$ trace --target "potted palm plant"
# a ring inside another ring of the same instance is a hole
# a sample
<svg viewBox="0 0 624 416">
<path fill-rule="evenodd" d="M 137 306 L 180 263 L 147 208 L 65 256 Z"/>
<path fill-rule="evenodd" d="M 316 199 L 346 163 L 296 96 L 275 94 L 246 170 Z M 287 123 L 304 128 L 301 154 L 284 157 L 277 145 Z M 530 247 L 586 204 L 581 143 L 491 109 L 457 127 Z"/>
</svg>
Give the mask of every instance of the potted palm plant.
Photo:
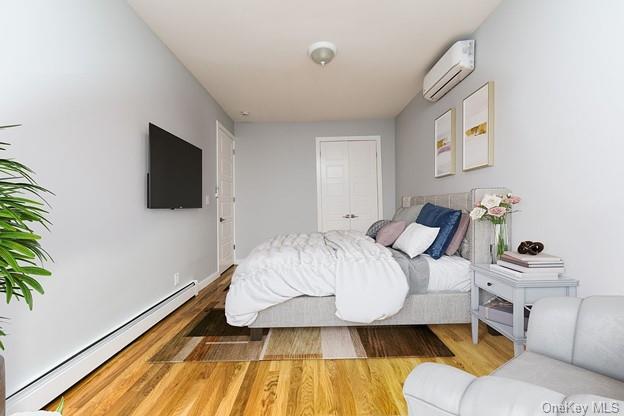
<svg viewBox="0 0 624 416">
<path fill-rule="evenodd" d="M 51 193 L 37 184 L 33 177 L 33 171 L 23 164 L 12 159 L 0 157 L 0 293 L 4 294 L 6 302 L 23 301 L 30 310 L 33 306 L 33 294 L 36 292 L 41 294 L 45 293 L 39 280 L 52 274 L 42 266 L 50 257 L 40 244 L 40 235 L 31 227 L 39 225 L 47 229 L 50 223 L 46 218 L 48 211 L 44 195 Z M 0 416 L 5 414 L 5 382 L 4 359 L 0 354 Z M 2 339 L 6 334 L 0 326 L 0 349 L 4 349 Z M 0 151 L 6 151 L 8 143 L 0 142 Z M 18 125 L 0 126 L 1 130 Z"/>
</svg>

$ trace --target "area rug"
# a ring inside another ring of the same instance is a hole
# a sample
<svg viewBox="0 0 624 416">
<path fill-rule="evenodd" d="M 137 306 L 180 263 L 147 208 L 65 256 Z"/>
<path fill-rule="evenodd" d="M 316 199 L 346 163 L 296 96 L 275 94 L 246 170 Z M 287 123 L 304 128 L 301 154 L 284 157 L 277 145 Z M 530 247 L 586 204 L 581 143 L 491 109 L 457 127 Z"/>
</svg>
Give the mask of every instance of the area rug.
<svg viewBox="0 0 624 416">
<path fill-rule="evenodd" d="M 207 362 L 312 359 L 355 359 L 401 357 L 450 357 L 454 355 L 439 338 L 425 325 L 401 326 L 324 327 L 320 328 L 277 328 L 265 330 L 262 341 L 250 341 L 249 329 L 245 327 L 235 327 L 227 324 L 223 309 L 210 309 L 202 312 L 151 359 L 152 362 Z"/>
</svg>

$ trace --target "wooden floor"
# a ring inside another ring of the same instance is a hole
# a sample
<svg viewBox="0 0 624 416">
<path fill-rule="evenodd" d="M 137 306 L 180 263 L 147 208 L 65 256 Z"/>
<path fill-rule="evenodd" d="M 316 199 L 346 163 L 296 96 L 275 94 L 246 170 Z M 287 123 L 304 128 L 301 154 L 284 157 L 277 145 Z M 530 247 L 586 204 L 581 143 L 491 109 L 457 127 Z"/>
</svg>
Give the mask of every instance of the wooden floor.
<svg viewBox="0 0 624 416">
<path fill-rule="evenodd" d="M 434 361 L 453 365 L 477 375 L 487 374 L 512 357 L 514 348 L 506 338 L 489 336 L 483 326 L 480 331 L 481 341 L 477 346 L 470 343 L 470 325 L 431 325 L 430 327 L 455 355 L 455 357 L 430 359 L 408 358 L 380 358 L 361 360 L 304 360 L 218 363 L 189 363 L 155 364 L 147 362 L 168 340 L 176 334 L 201 310 L 207 307 L 222 304 L 232 271 L 228 272 L 200 293 L 198 297 L 188 302 L 106 363 L 86 377 L 63 395 L 65 400 L 64 416 L 131 415 L 324 415 L 405 415 L 406 409 L 402 394 L 402 383 L 411 370 L 422 361 Z M 47 408 L 53 411 L 58 399 Z"/>
</svg>

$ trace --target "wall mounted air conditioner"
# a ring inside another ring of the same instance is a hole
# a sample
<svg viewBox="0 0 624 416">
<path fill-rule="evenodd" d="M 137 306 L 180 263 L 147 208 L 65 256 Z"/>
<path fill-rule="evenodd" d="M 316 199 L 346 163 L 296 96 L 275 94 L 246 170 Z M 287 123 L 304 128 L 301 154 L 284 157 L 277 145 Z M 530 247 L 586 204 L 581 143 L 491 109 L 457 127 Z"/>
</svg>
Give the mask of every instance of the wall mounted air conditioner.
<svg viewBox="0 0 624 416">
<path fill-rule="evenodd" d="M 438 61 L 425 76 L 423 84 L 423 94 L 426 99 L 433 102 L 438 100 L 474 70 L 474 54 L 475 40 L 465 40 L 456 42 Z"/>
</svg>

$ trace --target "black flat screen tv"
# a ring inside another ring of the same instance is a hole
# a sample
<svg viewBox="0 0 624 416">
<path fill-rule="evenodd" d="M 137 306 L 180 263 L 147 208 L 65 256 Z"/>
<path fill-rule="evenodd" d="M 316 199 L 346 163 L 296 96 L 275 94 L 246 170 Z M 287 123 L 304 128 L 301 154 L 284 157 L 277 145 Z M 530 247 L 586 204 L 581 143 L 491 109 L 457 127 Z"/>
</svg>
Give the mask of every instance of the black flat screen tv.
<svg viewBox="0 0 624 416">
<path fill-rule="evenodd" d="M 151 123 L 149 123 L 149 163 L 147 181 L 148 192 L 147 203 L 148 208 L 161 209 L 202 208 L 202 150 L 197 147 Z"/>
</svg>

